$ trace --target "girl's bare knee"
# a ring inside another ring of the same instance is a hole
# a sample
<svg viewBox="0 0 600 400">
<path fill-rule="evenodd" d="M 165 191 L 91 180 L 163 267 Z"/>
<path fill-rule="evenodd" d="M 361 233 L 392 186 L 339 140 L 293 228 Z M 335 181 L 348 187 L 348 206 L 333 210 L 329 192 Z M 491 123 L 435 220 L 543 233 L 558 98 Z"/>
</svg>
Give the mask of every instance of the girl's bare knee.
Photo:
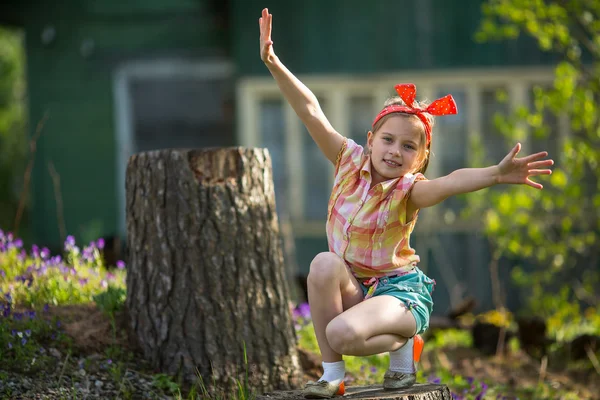
<svg viewBox="0 0 600 400">
<path fill-rule="evenodd" d="M 338 278 L 342 267 L 344 266 L 341 258 L 334 253 L 328 252 L 318 253 L 311 263 L 307 280 L 309 286 L 320 286 L 324 284 L 330 284 L 333 278 Z"/>
<path fill-rule="evenodd" d="M 355 326 L 348 324 L 343 318 L 335 318 L 326 326 L 326 337 L 330 347 L 336 352 L 340 354 L 352 355 L 354 350 L 360 344 L 359 342 L 364 341 Z"/>
</svg>

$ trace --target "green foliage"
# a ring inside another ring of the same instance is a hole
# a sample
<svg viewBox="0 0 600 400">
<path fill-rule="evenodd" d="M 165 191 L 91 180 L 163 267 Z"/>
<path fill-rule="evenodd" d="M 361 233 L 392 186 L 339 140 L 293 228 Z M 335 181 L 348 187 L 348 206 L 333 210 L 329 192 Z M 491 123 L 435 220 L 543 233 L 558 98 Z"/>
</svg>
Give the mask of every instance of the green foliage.
<svg viewBox="0 0 600 400">
<path fill-rule="evenodd" d="M 600 167 L 600 3 L 583 0 L 558 1 L 526 0 L 488 0 L 483 7 L 484 17 L 477 35 L 477 40 L 512 40 L 523 34 L 535 39 L 540 49 L 557 55 L 559 61 L 555 69 L 554 81 L 550 87 L 536 87 L 533 92 L 533 103 L 531 107 L 521 106 L 510 115 L 496 115 L 495 120 L 498 129 L 513 145 L 518 131 L 527 128 L 532 139 L 550 137 L 549 118 L 566 118 L 570 133 L 560 132 L 549 140 L 559 141 L 560 154 L 549 154 L 556 162 L 551 179 L 542 181 L 545 186 L 544 191 L 537 191 L 523 185 L 515 185 L 499 191 L 490 190 L 477 193 L 468 198 L 470 214 L 484 215 L 485 234 L 489 237 L 495 254 L 524 259 L 535 268 L 532 274 L 522 267 L 513 271 L 513 278 L 530 291 L 530 307 L 542 316 L 554 319 L 574 315 L 574 302 L 597 304 L 598 300 L 593 298 L 597 288 L 587 284 L 590 280 L 597 282 L 597 272 L 586 276 L 587 282 L 579 278 L 583 269 L 596 270 L 600 253 Z M 556 297 L 556 292 L 564 283 L 566 289 L 561 291 L 560 302 Z M 477 155 L 481 157 L 481 146 L 476 142 Z M 557 325 L 552 330 L 560 336 Z"/>
<path fill-rule="evenodd" d="M 60 329 L 60 322 L 55 319 L 45 318 L 34 311 L 29 310 L 23 311 L 15 311 L 13 307 L 13 301 L 10 295 L 6 293 L 0 301 L 0 359 L 2 359 L 4 368 L 26 373 L 33 373 L 50 367 L 56 360 L 48 354 L 42 346 L 51 345 L 58 348 L 68 345 L 68 340 L 62 333 Z"/>
<path fill-rule="evenodd" d="M 472 347 L 473 339 L 470 331 L 463 329 L 448 329 L 428 338 L 427 345 L 428 351 L 435 351 L 439 349 L 462 347 Z"/>
<path fill-rule="evenodd" d="M 24 171 L 26 154 L 25 114 L 24 106 L 25 102 L 24 55 L 21 36 L 16 32 L 0 27 L 0 226 L 12 226 L 18 205 L 18 199 L 22 189 L 22 179 Z"/>
<path fill-rule="evenodd" d="M 175 382 L 172 379 L 169 375 L 160 373 L 153 376 L 152 381 L 153 386 L 160 390 L 173 394 L 179 393 L 180 391 L 179 385 Z"/>
<path fill-rule="evenodd" d="M 93 296 L 93 299 L 99 309 L 105 313 L 110 316 L 114 316 L 115 313 L 121 311 L 125 302 L 126 298 L 126 290 L 121 287 L 117 287 L 109 285 L 107 290 L 97 295 Z"/>
<path fill-rule="evenodd" d="M 106 288 L 110 285 L 114 288 L 107 294 L 97 298 L 103 302 L 102 306 L 116 308 L 122 299 L 125 285 L 125 275 L 124 270 L 120 269 L 110 272 L 104 267 L 100 251 L 96 245 L 92 242 L 81 251 L 75 244 L 74 239 L 70 238 L 73 242 L 68 243 L 65 248 L 66 256 L 64 260 L 59 256 L 50 257 L 47 249 L 38 250 L 35 246 L 32 254 L 28 255 L 21 249 L 21 243 L 16 241 L 18 245 L 13 245 L 5 251 L 0 253 L 0 290 L 11 294 L 15 302 L 23 306 L 33 308 L 39 308 L 47 304 L 56 305 L 89 303 Z"/>
</svg>

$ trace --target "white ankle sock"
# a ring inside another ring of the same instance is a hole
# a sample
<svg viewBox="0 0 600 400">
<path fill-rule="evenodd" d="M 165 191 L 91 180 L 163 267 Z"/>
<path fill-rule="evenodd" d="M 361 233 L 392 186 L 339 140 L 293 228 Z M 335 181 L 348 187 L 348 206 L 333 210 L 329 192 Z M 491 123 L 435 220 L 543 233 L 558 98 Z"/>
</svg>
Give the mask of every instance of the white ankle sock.
<svg viewBox="0 0 600 400">
<path fill-rule="evenodd" d="M 407 343 L 398 350 L 389 352 L 390 358 L 390 364 L 389 369 L 392 371 L 404 373 L 415 373 L 415 367 L 413 357 L 413 339 L 411 338 L 406 342 Z"/>
<path fill-rule="evenodd" d="M 344 378 L 345 374 L 345 363 L 342 359 L 342 361 L 327 363 L 329 362 L 321 362 L 324 370 L 323 376 L 318 380 L 324 380 L 328 382 L 333 384 L 337 384 L 341 383 Z"/>
</svg>

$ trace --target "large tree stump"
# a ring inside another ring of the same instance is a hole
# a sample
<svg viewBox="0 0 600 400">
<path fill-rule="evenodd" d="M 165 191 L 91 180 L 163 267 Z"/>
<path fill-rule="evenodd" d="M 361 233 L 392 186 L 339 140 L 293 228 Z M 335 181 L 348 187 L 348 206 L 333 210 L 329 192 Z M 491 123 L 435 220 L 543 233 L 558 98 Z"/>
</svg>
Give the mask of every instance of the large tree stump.
<svg viewBox="0 0 600 400">
<path fill-rule="evenodd" d="M 133 155 L 129 160 L 126 179 L 128 244 L 130 254 L 127 277 L 127 306 L 130 332 L 151 364 L 165 373 L 182 376 L 187 383 L 197 382 L 196 367 L 205 384 L 211 386 L 214 380 L 218 389 L 231 394 L 236 390 L 234 379 L 241 380 L 245 372 L 244 356 L 247 351 L 250 386 L 255 391 L 296 388 L 300 385 L 301 374 L 296 348 L 296 340 L 289 305 L 288 285 L 285 276 L 275 203 L 270 156 L 266 149 L 225 148 L 198 150 L 160 150 Z"/>
<path fill-rule="evenodd" d="M 448 387 L 444 385 L 434 384 L 417 384 L 409 388 L 398 390 L 384 390 L 381 385 L 363 386 L 351 386 L 346 388 L 346 393 L 342 399 L 367 400 L 451 400 L 451 393 Z M 304 399 L 300 390 L 293 391 L 282 391 L 262 394 L 256 397 L 256 400 L 299 400 Z M 343 397 L 335 397 L 339 400 Z"/>
</svg>

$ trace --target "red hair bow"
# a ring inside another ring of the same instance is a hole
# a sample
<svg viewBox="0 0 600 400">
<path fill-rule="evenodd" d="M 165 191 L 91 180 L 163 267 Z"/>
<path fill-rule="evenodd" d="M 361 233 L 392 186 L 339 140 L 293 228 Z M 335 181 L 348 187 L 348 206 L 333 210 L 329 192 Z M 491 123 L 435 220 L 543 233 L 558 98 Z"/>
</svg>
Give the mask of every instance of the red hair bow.
<svg viewBox="0 0 600 400">
<path fill-rule="evenodd" d="M 396 112 L 412 114 L 416 115 L 424 123 L 427 142 L 428 145 L 431 140 L 431 125 L 424 113 L 428 113 L 432 115 L 439 116 L 457 114 L 457 107 L 453 98 L 450 94 L 446 96 L 436 100 L 424 109 L 416 108 L 413 106 L 416 94 L 416 88 L 414 84 L 400 84 L 395 86 L 395 90 L 406 105 L 391 105 L 386 107 L 378 114 L 373 122 L 373 127 L 383 116 Z"/>
</svg>

